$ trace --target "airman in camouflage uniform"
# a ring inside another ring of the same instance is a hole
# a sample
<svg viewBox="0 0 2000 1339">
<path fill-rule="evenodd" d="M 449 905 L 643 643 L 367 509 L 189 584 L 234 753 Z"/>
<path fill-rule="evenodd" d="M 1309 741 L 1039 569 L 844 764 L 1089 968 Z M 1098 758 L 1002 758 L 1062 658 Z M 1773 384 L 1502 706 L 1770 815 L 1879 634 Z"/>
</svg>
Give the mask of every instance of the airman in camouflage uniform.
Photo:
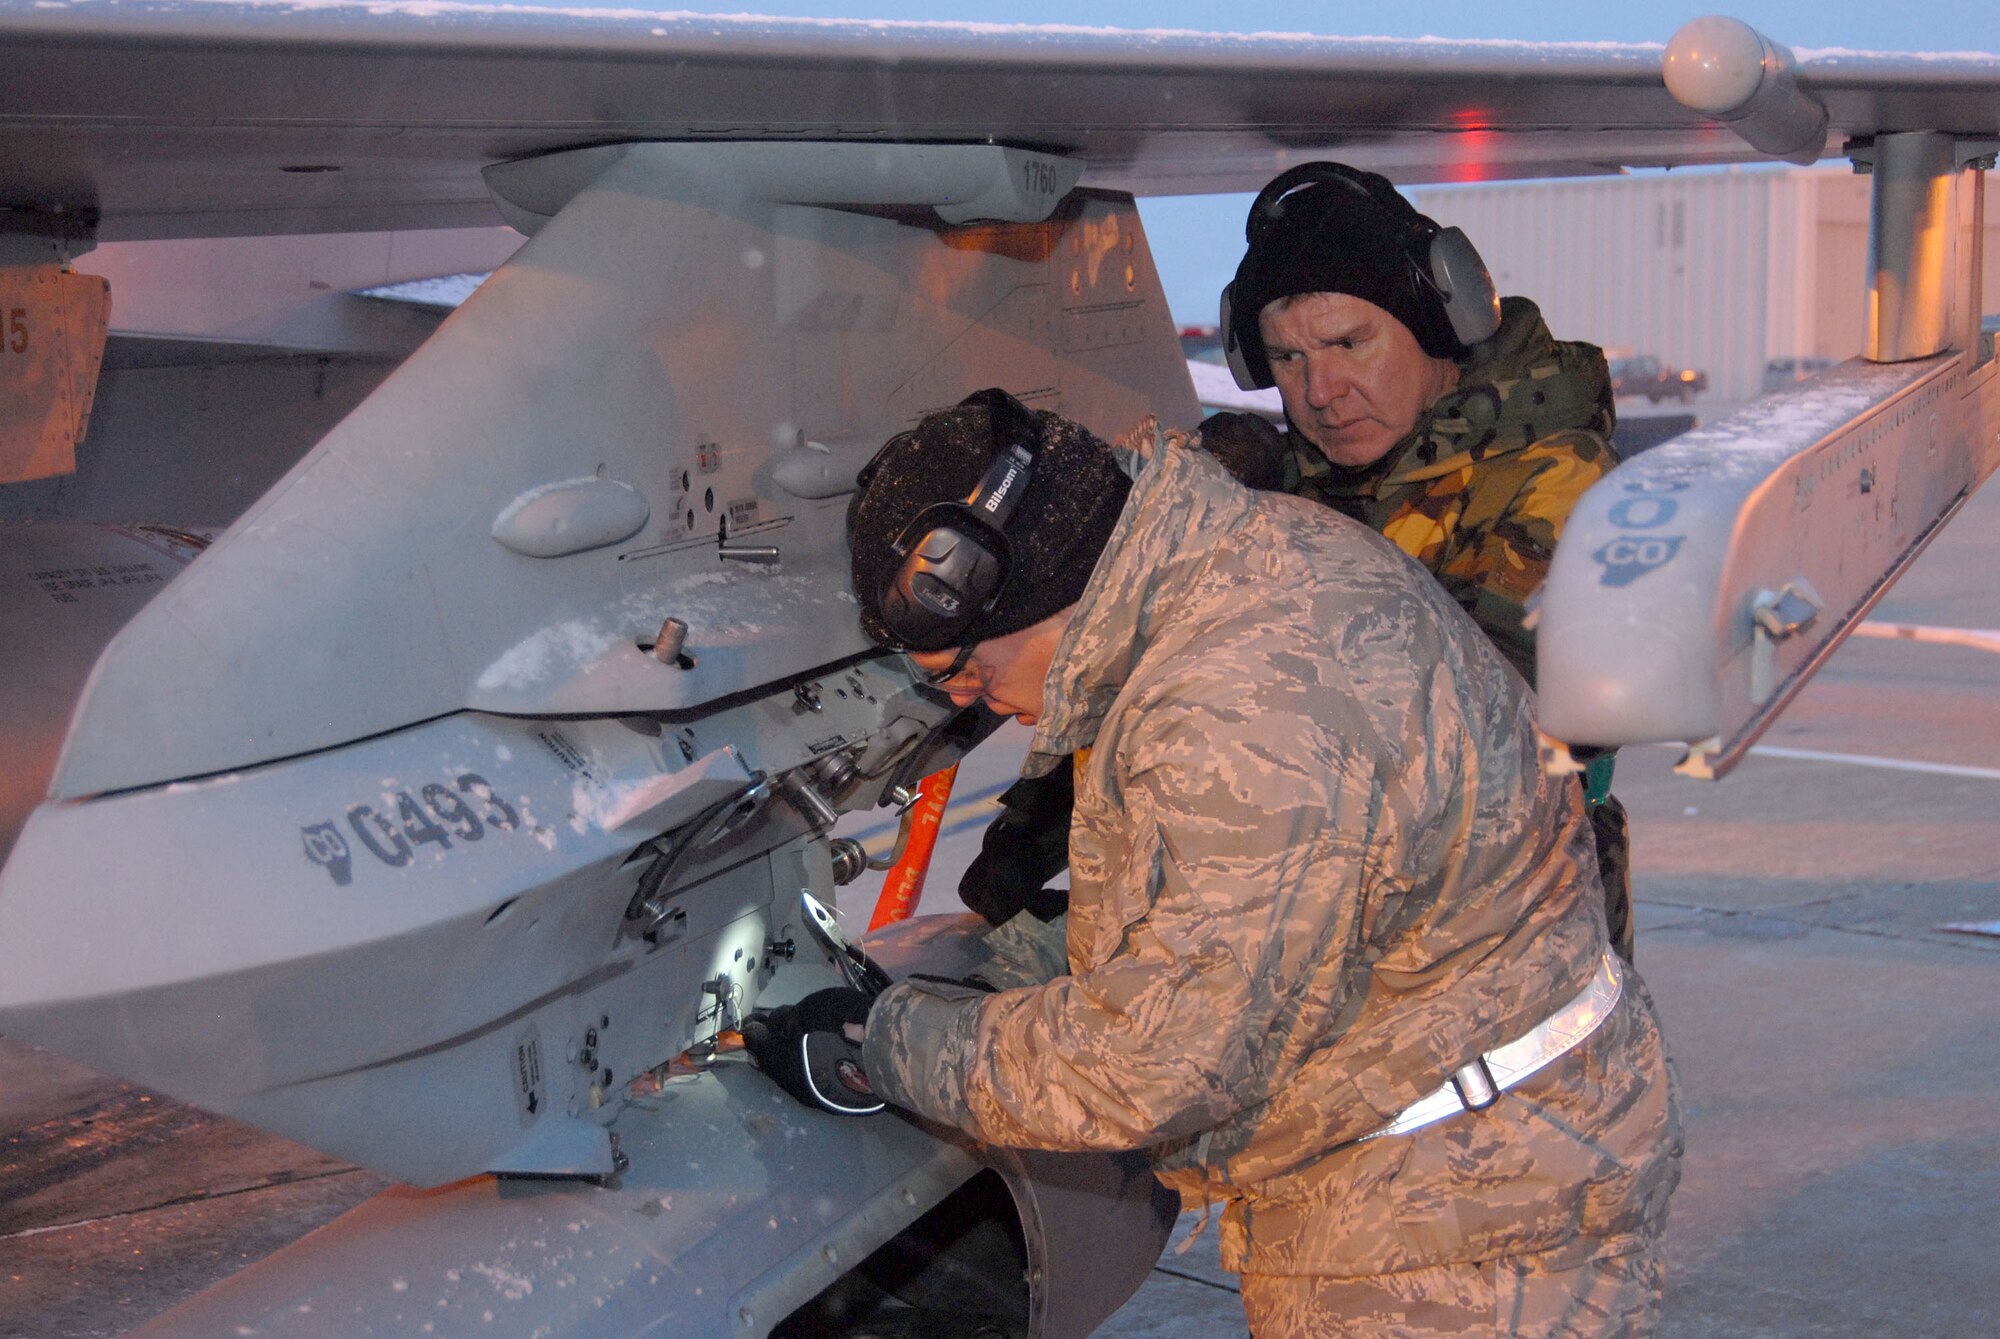
<svg viewBox="0 0 2000 1339">
<path fill-rule="evenodd" d="M 1539 768 L 1531 696 L 1437 584 L 1377 535 L 1299 499 L 1245 490 L 1206 454 L 1141 434 L 1120 454 L 1136 481 L 1080 599 L 1061 614 L 955 659 L 946 650 L 915 658 L 964 701 L 978 695 L 1032 722 L 1031 773 L 1088 748 L 1077 776 L 1066 975 L 995 992 L 931 981 L 901 982 L 872 1004 L 859 1053 L 870 1086 L 889 1102 L 1004 1147 L 1149 1150 L 1159 1174 L 1193 1204 L 1223 1203 L 1224 1265 L 1244 1273 L 1245 1307 L 1260 1337 L 1347 1333 L 1644 1335 L 1658 1302 L 1660 1231 L 1678 1171 L 1679 1123 L 1653 1013 L 1635 974 L 1579 1046 L 1476 1112 L 1466 1110 L 1406 1133 L 1369 1138 L 1484 1052 L 1527 1033 L 1603 975 L 1615 980 L 1580 794 Z M 966 688 L 953 686 L 996 645 L 1030 646 L 1046 627 L 1055 637 L 1033 694 L 1008 685 L 1014 665 L 1000 657 Z M 857 538 L 857 594 L 871 607 Z"/>
<path fill-rule="evenodd" d="M 1230 291 L 1228 337 L 1249 379 L 1281 389 L 1292 430 L 1283 434 L 1254 414 L 1220 414 L 1203 425 L 1202 444 L 1252 488 L 1278 489 L 1322 502 L 1382 533 L 1430 570 L 1531 685 L 1535 680 L 1534 637 L 1526 627 L 1526 601 L 1545 579 L 1564 521 L 1584 491 L 1617 463 L 1609 441 L 1615 413 L 1604 357 L 1592 344 L 1555 341 L 1533 303 L 1517 296 L 1500 303 L 1497 329 L 1469 342 L 1453 327 L 1444 293 L 1423 279 L 1417 256 L 1439 231 L 1378 176 L 1331 164 L 1308 164 L 1274 180 L 1251 209 L 1246 254 Z M 1061 908 L 1061 890 L 1041 891 L 1064 863 L 1060 820 L 1068 798 L 1049 782 L 1023 781 L 1002 797 L 1003 808 L 961 886 L 961 898 L 997 923 L 1022 907 L 1046 917 Z M 1610 792 L 1612 757 L 1594 759 L 1585 782 L 1615 948 L 1629 962 L 1633 951 L 1626 813 Z M 1313 335 L 1329 344 L 1357 329 L 1345 312 L 1366 312 L 1400 323 L 1406 365 L 1452 367 L 1441 394 L 1382 387 L 1383 360 L 1335 352 L 1326 367 L 1300 368 L 1320 356 Z M 1260 317 L 1302 295 L 1343 294 L 1343 319 L 1323 329 L 1288 330 L 1285 358 L 1268 356 Z M 1339 465 L 1320 450 L 1321 442 L 1349 458 Z"/>
</svg>

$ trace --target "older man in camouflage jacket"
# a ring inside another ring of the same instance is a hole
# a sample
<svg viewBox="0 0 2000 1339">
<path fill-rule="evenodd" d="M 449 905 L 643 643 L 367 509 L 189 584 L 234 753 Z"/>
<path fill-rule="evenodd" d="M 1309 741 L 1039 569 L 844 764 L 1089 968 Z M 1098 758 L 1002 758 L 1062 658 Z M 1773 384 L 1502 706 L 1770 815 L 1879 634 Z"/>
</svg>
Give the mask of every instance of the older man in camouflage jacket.
<svg viewBox="0 0 2000 1339">
<path fill-rule="evenodd" d="M 1244 256 L 1230 288 L 1225 330 L 1241 380 L 1279 388 L 1291 431 L 1283 433 L 1252 414 L 1218 414 L 1203 424 L 1202 443 L 1246 483 L 1318 500 L 1382 533 L 1429 569 L 1531 685 L 1535 678 L 1533 634 L 1525 627 L 1527 600 L 1542 583 L 1567 516 L 1584 491 L 1612 468 L 1613 395 L 1602 352 L 1590 344 L 1555 340 L 1532 301 L 1510 296 L 1478 326 L 1477 294 L 1447 295 L 1430 271 L 1430 251 L 1443 229 L 1413 208 L 1384 177 L 1332 163 L 1308 163 L 1275 179 L 1250 208 Z M 1063 905 L 1060 890 L 1042 890 L 1065 861 L 1069 779 L 1059 772 L 1013 787 L 961 887 L 961 898 L 998 925 L 1023 908 L 1050 917 Z M 1633 951 L 1624 808 L 1609 794 L 1611 758 L 1595 762 L 1586 788 L 1606 890 L 1613 944 L 1628 961 Z"/>
<path fill-rule="evenodd" d="M 1223 1203 L 1224 1264 L 1243 1273 L 1243 1301 L 1256 1335 L 1646 1335 L 1657 1313 L 1665 1204 L 1678 1175 L 1679 1127 L 1654 1016 L 1636 977 L 1609 952 L 1588 827 L 1577 788 L 1543 775 L 1526 688 L 1435 581 L 1379 536 L 1313 503 L 1243 488 L 1207 455 L 1143 432 L 1115 453 L 1067 422 L 1045 414 L 1031 479 L 1006 530 L 1014 566 L 998 598 L 948 629 L 907 619 L 914 567 L 950 548 L 917 535 L 937 507 L 978 495 L 999 446 L 980 405 L 938 415 L 886 447 L 850 514 L 856 589 L 870 634 L 901 647 L 953 697 L 1015 715 L 1033 728 L 1030 771 L 1087 748 L 1078 776 L 1065 972 L 1001 991 L 922 980 L 900 983 L 872 1002 L 834 990 L 749 1031 L 758 1056 L 783 1057 L 800 1029 L 865 1023 L 845 1079 L 886 1101 L 1000 1146 L 1148 1150 L 1160 1175 L 1194 1204 Z"/>
</svg>

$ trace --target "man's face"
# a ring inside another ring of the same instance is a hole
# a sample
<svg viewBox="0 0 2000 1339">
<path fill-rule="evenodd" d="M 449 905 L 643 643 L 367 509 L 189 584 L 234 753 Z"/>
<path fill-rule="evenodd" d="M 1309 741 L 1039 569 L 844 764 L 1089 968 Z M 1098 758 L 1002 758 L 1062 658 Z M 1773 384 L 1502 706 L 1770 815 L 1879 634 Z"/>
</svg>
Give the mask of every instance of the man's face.
<svg viewBox="0 0 2000 1339">
<path fill-rule="evenodd" d="M 1347 294 L 1313 293 L 1269 303 L 1259 315 L 1260 331 L 1275 381 L 1291 421 L 1331 462 L 1354 469 L 1373 464 L 1412 429 L 1421 413 L 1458 382 L 1457 364 L 1428 356 L 1406 326 L 1378 306 Z"/>
<path fill-rule="evenodd" d="M 961 707 L 982 700 L 998 714 L 1014 716 L 1023 725 L 1034 726 L 1043 710 L 1044 684 L 1057 646 L 1068 623 L 1070 608 L 1052 617 L 1005 636 L 980 642 L 972 648 L 971 656 L 957 673 L 935 685 Z M 909 652 L 908 657 L 925 675 L 936 675 L 950 668 L 958 653 L 947 650 L 934 652 Z"/>
</svg>

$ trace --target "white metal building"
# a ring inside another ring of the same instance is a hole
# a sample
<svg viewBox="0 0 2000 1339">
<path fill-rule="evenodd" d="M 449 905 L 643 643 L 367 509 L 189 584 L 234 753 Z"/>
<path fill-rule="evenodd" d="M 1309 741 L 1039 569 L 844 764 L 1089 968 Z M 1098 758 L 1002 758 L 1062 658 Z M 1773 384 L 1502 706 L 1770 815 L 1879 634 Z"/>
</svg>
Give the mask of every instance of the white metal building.
<svg viewBox="0 0 2000 1339">
<path fill-rule="evenodd" d="M 1869 181 L 1841 164 L 1805 169 L 1698 170 L 1636 176 L 1406 188 L 1419 207 L 1442 223 L 1461 226 L 1481 251 L 1501 291 L 1534 297 L 1559 338 L 1580 338 L 1709 372 L 1711 392 L 1695 407 L 1707 415 L 1758 395 L 1767 360 L 1816 354 L 1843 360 L 1858 353 L 1864 340 Z M 1984 312 L 2000 311 L 2000 182 L 1988 180 Z"/>
</svg>

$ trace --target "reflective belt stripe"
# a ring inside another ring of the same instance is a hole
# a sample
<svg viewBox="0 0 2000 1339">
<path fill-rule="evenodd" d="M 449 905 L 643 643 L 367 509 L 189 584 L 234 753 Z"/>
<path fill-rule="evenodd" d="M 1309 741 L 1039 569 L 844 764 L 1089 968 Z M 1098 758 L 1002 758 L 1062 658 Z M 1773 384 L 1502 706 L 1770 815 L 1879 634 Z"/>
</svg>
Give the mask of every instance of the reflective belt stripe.
<svg viewBox="0 0 2000 1339">
<path fill-rule="evenodd" d="M 1525 1035 L 1479 1057 L 1437 1089 L 1404 1109 L 1389 1125 L 1362 1137 L 1357 1142 L 1406 1133 L 1466 1110 L 1482 1109 L 1491 1103 L 1477 1100 L 1489 1077 L 1494 1094 L 1511 1088 L 1581 1044 L 1607 1019 L 1622 995 L 1623 974 L 1618 959 L 1608 951 L 1587 986 L 1579 995 Z"/>
</svg>

